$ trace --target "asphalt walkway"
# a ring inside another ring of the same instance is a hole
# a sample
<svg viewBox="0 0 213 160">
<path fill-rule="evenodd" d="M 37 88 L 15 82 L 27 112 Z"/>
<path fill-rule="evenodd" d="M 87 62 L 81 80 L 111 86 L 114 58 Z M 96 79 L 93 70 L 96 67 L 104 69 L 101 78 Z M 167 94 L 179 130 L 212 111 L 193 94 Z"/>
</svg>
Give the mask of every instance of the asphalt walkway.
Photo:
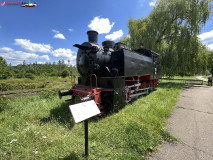
<svg viewBox="0 0 213 160">
<path fill-rule="evenodd" d="M 191 85 L 186 87 L 181 94 L 177 103 L 178 107 L 174 109 L 172 115 L 169 119 L 166 127 L 171 134 L 179 139 L 179 141 L 172 143 L 164 142 L 159 148 L 157 152 L 152 155 L 154 156 L 147 158 L 150 160 L 213 160 L 213 87 L 204 86 L 198 85 Z"/>
</svg>

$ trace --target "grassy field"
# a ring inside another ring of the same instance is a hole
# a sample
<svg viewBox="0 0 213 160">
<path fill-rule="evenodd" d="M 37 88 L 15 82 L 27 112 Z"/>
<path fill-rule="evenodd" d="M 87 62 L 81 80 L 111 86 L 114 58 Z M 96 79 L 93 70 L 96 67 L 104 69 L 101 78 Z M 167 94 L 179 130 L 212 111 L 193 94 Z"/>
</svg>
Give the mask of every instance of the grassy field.
<svg viewBox="0 0 213 160">
<path fill-rule="evenodd" d="M 163 78 L 177 79 L 184 79 L 182 80 L 187 79 L 189 79 L 196 80 L 196 76 L 183 76 L 185 77 L 179 76 L 169 77 L 165 77 L 165 75 Z"/>
<path fill-rule="evenodd" d="M 209 79 L 207 78 L 212 78 L 212 76 L 203 76 L 202 78 Z"/>
<path fill-rule="evenodd" d="M 188 84 L 207 85 L 208 83 L 197 79 L 196 76 L 187 76 L 183 77 L 179 76 L 176 76 L 172 77 L 168 78 L 170 77 L 162 77 L 166 79 L 159 80 L 162 82 L 171 82 L 175 83 Z M 199 81 L 196 81 L 197 80 Z"/>
<path fill-rule="evenodd" d="M 51 92 L 47 93 L 42 93 L 38 96 L 32 96 L 19 99 L 1 99 L 0 104 L 0 159 L 16 160 L 17 159 L 84 159 L 84 127 L 83 123 L 75 124 L 68 108 L 69 104 L 64 102 L 64 99 L 60 100 L 55 93 Z M 183 88 L 183 84 L 165 83 L 161 83 L 156 91 L 149 94 L 148 96 L 140 98 L 125 107 L 118 112 L 109 114 L 101 118 L 94 118 L 89 121 L 89 149 L 90 159 L 143 159 L 148 155 L 150 155 L 163 140 L 170 141 L 174 139 L 164 128 L 168 118 L 170 115 L 172 110 L 175 106 L 178 97 Z"/>
<path fill-rule="evenodd" d="M 6 93 L 24 91 L 26 91 L 31 90 L 29 91 L 36 90 L 48 89 L 61 88 L 68 88 L 72 86 L 70 77 L 65 78 L 57 77 L 37 77 L 37 78 L 33 80 L 24 78 L 20 79 L 14 79 L 0 80 L 0 91 Z M 77 80 L 76 78 L 75 83 Z M 74 82 L 74 79 L 73 80 Z"/>
</svg>

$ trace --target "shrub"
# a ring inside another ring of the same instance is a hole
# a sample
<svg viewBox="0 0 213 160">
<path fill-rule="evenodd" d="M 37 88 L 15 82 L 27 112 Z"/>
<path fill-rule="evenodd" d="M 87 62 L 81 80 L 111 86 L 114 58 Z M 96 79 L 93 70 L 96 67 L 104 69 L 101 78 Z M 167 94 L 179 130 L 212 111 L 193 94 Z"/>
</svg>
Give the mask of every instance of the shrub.
<svg viewBox="0 0 213 160">
<path fill-rule="evenodd" d="M 47 85 L 47 83 L 43 83 L 41 84 L 40 84 L 36 87 L 39 88 L 45 88 Z"/>
<path fill-rule="evenodd" d="M 39 97 L 42 99 L 46 99 L 53 98 L 56 94 L 57 96 L 57 92 L 53 91 L 50 91 L 46 92 L 40 92 Z"/>
<path fill-rule="evenodd" d="M 63 72 L 62 70 L 61 77 L 65 78 L 65 77 L 69 76 L 69 72 L 66 70 L 64 70 Z"/>
<path fill-rule="evenodd" d="M 34 79 L 36 77 L 31 73 L 27 73 L 26 72 L 25 77 L 30 79 Z"/>
<path fill-rule="evenodd" d="M 57 72 L 52 72 L 51 71 L 50 76 L 53 77 L 57 76 Z"/>
<path fill-rule="evenodd" d="M 10 90 L 14 87 L 10 84 L 4 83 L 1 83 L 0 86 L 0 91 L 5 91 Z"/>
</svg>

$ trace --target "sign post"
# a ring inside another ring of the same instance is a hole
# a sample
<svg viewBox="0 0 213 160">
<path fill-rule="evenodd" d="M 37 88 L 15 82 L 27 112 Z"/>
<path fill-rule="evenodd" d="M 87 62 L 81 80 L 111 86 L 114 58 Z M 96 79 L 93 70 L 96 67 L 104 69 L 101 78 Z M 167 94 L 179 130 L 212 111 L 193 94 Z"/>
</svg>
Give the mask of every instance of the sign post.
<svg viewBox="0 0 213 160">
<path fill-rule="evenodd" d="M 94 100 L 89 100 L 91 101 L 88 101 L 80 103 L 74 105 L 70 105 L 69 107 L 75 121 L 75 123 L 78 123 L 84 121 L 85 135 L 85 155 L 87 158 L 89 154 L 88 151 L 88 119 L 101 113 L 99 109 Z"/>
<path fill-rule="evenodd" d="M 85 156 L 88 157 L 88 120 L 86 120 L 84 121 L 85 131 Z"/>
</svg>

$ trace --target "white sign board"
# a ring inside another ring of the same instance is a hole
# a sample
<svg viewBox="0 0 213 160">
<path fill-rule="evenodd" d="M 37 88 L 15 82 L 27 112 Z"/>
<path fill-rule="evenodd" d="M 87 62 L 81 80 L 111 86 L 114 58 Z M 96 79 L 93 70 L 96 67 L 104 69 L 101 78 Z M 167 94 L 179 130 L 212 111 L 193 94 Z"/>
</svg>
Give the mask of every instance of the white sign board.
<svg viewBox="0 0 213 160">
<path fill-rule="evenodd" d="M 78 123 L 87 119 L 96 115 L 100 114 L 100 111 L 94 100 L 90 100 L 90 101 L 79 103 L 74 105 L 70 105 L 69 107 L 76 123 Z"/>
</svg>

